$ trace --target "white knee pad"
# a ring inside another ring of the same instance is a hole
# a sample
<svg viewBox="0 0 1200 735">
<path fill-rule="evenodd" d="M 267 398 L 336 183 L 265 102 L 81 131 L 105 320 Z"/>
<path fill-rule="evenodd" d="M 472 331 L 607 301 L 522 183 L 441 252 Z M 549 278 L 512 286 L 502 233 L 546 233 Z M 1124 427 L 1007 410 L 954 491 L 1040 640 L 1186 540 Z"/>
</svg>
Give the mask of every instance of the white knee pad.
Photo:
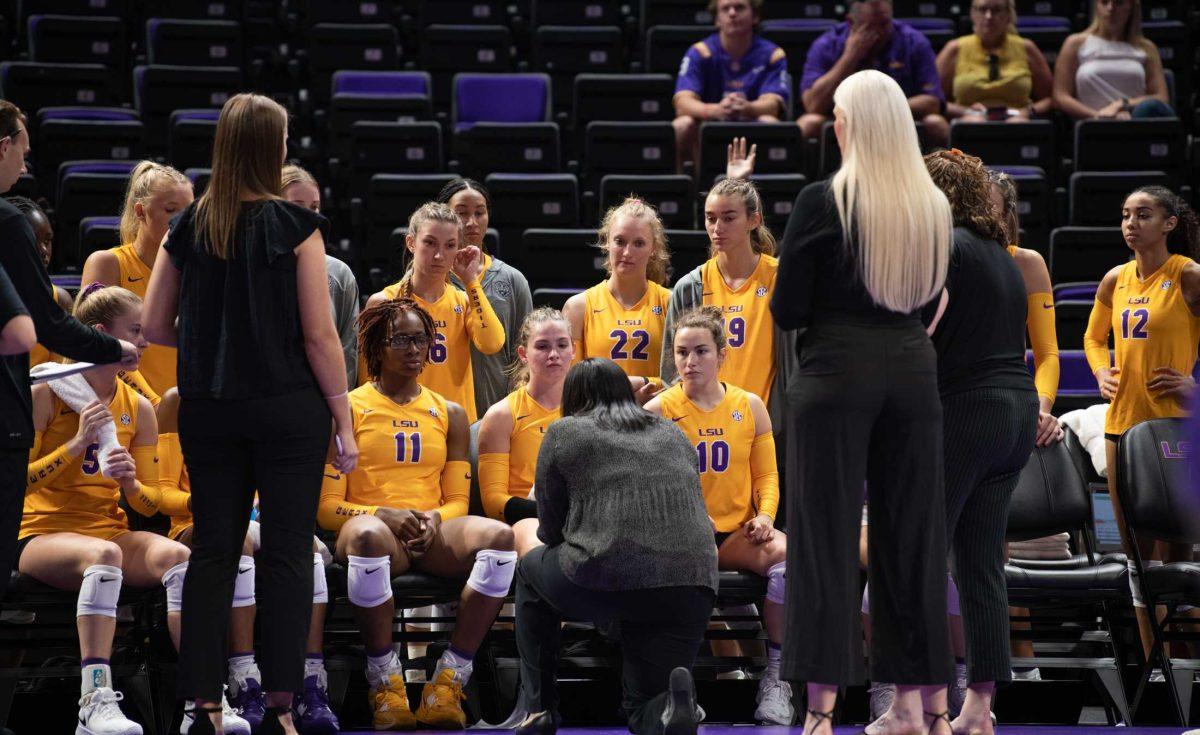
<svg viewBox="0 0 1200 735">
<path fill-rule="evenodd" d="M 870 615 L 869 581 L 864 586 L 862 597 L 862 601 L 860 610 L 862 614 Z"/>
<path fill-rule="evenodd" d="M 767 586 L 766 599 L 776 604 L 783 605 L 786 598 L 786 585 L 785 581 L 786 573 L 786 562 L 780 562 L 768 568 L 767 577 Z"/>
<path fill-rule="evenodd" d="M 475 562 L 470 575 L 466 583 L 468 587 L 486 596 L 500 598 L 507 596 L 514 575 L 517 558 L 517 552 L 486 549 L 477 552 Z"/>
<path fill-rule="evenodd" d="M 188 566 L 188 562 L 181 562 L 165 572 L 161 579 L 166 590 L 167 606 L 167 612 L 178 612 L 182 610 L 183 587 Z"/>
<path fill-rule="evenodd" d="M 85 569 L 77 600 L 77 616 L 92 615 L 116 618 L 117 605 L 123 578 L 123 574 L 120 568 L 108 565 L 93 565 Z"/>
<path fill-rule="evenodd" d="M 328 603 L 329 599 L 324 560 L 320 553 L 314 553 L 313 578 L 313 603 L 316 604 Z"/>
<path fill-rule="evenodd" d="M 247 535 L 251 541 L 253 551 L 256 553 L 261 549 L 261 527 L 258 521 L 252 520 L 248 522 Z"/>
<path fill-rule="evenodd" d="M 255 604 L 255 561 L 253 557 L 244 555 L 240 557 L 235 580 L 232 608 L 248 607 Z"/>
<path fill-rule="evenodd" d="M 352 603 L 357 606 L 368 608 L 377 606 L 392 598 L 390 567 L 390 557 L 365 557 L 348 555 L 348 595 Z"/>
<path fill-rule="evenodd" d="M 961 610 L 958 589 L 952 575 L 948 573 L 947 576 L 946 588 L 947 614 L 955 616 L 961 616 Z"/>
</svg>

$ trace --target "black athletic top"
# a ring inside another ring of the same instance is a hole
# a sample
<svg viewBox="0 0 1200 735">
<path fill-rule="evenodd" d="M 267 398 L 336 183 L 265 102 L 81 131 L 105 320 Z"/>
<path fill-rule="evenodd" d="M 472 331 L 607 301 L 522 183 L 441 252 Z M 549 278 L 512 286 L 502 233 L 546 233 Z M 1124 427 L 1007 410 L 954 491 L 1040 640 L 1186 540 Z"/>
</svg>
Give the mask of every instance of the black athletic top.
<svg viewBox="0 0 1200 735">
<path fill-rule="evenodd" d="M 985 239 L 970 229 L 957 226 L 946 283 L 949 300 L 944 314 L 932 336 L 938 356 L 939 392 L 944 395 L 980 388 L 1008 388 L 1034 390 L 1033 381 L 1025 362 L 1025 337 L 1027 310 L 1026 287 L 1022 276 L 1011 255 L 995 241 Z M 937 308 L 936 300 L 926 307 L 923 313 L 928 324 Z"/>
<path fill-rule="evenodd" d="M 28 315 L 28 311 L 24 306 L 5 270 L 0 265 L 0 330 L 13 318 L 24 315 Z"/>
<path fill-rule="evenodd" d="M 165 249 L 180 272 L 178 386 L 181 397 L 230 400 L 281 395 L 317 385 L 306 355 L 299 309 L 295 249 L 318 229 L 327 237 L 329 224 L 323 216 L 280 199 L 244 203 L 228 260 L 223 260 L 210 253 L 204 243 L 195 241 L 195 202 L 174 218 Z"/>
</svg>

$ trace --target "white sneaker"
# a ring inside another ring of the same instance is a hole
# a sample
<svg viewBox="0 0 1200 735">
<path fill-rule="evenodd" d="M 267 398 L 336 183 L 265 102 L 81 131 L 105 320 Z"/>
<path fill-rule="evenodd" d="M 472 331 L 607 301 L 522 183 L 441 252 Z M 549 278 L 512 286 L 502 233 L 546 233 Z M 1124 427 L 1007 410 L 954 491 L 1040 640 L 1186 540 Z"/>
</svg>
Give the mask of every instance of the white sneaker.
<svg viewBox="0 0 1200 735">
<path fill-rule="evenodd" d="M 238 712 L 231 707 L 224 693 L 221 700 L 222 712 L 222 727 L 226 735 L 251 735 L 251 726 L 249 722 L 241 717 Z M 184 713 L 180 728 L 180 735 L 187 735 L 195 720 L 195 714 L 194 703 L 190 703 L 189 706 L 185 706 Z"/>
<path fill-rule="evenodd" d="M 78 723 L 76 729 L 76 735 L 143 735 L 143 727 L 125 717 L 118 704 L 123 698 L 123 694 L 107 687 L 102 687 L 85 694 L 79 701 Z"/>
<path fill-rule="evenodd" d="M 1012 670 L 1012 677 L 1013 681 L 1041 681 L 1042 679 L 1039 668 L 1033 668 L 1023 671 Z"/>
<path fill-rule="evenodd" d="M 764 677 L 761 681 L 757 696 L 758 705 L 754 714 L 756 721 L 770 725 L 791 726 L 794 720 L 795 713 L 792 701 L 792 690 L 790 684 L 770 677 Z"/>
<path fill-rule="evenodd" d="M 869 711 L 872 722 L 878 719 L 889 710 L 895 697 L 896 691 L 895 687 L 890 684 L 872 682 L 869 689 Z"/>
</svg>

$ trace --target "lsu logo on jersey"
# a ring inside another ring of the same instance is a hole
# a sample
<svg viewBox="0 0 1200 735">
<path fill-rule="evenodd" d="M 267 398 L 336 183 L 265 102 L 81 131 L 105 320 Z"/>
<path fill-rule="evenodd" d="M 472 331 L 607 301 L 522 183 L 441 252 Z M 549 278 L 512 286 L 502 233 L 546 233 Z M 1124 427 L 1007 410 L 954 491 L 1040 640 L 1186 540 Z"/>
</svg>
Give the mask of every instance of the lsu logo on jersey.
<svg viewBox="0 0 1200 735">
<path fill-rule="evenodd" d="M 419 422 L 405 419 L 397 421 L 395 420 L 392 421 L 393 427 L 400 428 L 419 428 Z"/>
<path fill-rule="evenodd" d="M 741 422 L 743 419 L 743 414 L 738 410 L 734 410 L 731 415 L 732 419 L 736 422 Z"/>
<path fill-rule="evenodd" d="M 756 289 L 755 294 L 757 298 L 762 298 L 766 296 L 768 292 L 768 290 L 765 286 L 761 286 Z"/>
<path fill-rule="evenodd" d="M 1129 305 L 1133 305 L 1150 304 L 1150 297 L 1146 296 L 1142 296 L 1140 297 L 1131 297 L 1128 301 Z"/>
<path fill-rule="evenodd" d="M 702 437 L 723 436 L 724 432 L 723 428 L 717 427 L 712 428 L 703 428 L 697 430 L 697 435 Z"/>
</svg>

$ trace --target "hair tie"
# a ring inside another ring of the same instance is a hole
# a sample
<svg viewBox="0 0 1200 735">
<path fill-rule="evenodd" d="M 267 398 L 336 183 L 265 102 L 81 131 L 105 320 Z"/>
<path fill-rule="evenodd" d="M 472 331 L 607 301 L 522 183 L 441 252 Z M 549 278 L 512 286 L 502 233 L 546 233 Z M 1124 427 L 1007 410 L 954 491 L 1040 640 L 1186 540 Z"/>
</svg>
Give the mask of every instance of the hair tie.
<svg viewBox="0 0 1200 735">
<path fill-rule="evenodd" d="M 88 285 L 81 293 L 79 297 L 81 301 L 97 291 L 107 287 L 107 284 L 97 281 L 95 281 Z"/>
</svg>

